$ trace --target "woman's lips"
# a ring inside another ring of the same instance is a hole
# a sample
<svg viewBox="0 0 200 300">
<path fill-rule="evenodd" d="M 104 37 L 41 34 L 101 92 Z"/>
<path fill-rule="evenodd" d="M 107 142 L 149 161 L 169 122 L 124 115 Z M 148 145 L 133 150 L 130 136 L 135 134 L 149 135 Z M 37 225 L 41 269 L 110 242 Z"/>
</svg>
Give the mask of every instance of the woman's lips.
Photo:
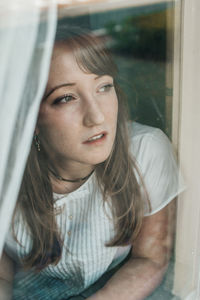
<svg viewBox="0 0 200 300">
<path fill-rule="evenodd" d="M 83 144 L 96 144 L 100 143 L 104 140 L 105 140 L 107 133 L 108 132 L 101 132 L 97 134 L 96 134 L 89 138 L 85 141 L 84 140 Z"/>
</svg>

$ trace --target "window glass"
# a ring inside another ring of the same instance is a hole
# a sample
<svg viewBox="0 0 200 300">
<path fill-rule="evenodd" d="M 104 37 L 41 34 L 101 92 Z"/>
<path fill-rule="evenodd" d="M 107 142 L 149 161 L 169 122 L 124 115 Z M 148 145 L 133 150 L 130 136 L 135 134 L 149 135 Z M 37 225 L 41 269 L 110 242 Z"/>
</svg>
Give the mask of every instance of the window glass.
<svg viewBox="0 0 200 300">
<path fill-rule="evenodd" d="M 182 1 L 168 0 L 111 1 L 107 0 L 67 0 L 58 2 L 57 13 L 57 29 L 53 46 L 54 25 L 49 33 L 45 25 L 47 20 L 45 2 L 37 5 L 42 5 L 39 24 L 36 31 L 45 34 L 50 40 L 48 46 L 42 35 L 38 37 L 38 43 L 31 62 L 29 83 L 33 95 L 31 76 L 39 78 L 35 69 L 40 73 L 39 53 L 42 48 L 48 49 L 48 59 L 44 61 L 45 65 L 40 93 L 42 97 L 41 102 L 35 109 L 38 113 L 37 120 L 31 119 L 33 135 L 32 143 L 11 228 L 6 238 L 5 251 L 16 263 L 17 274 L 14 280 L 13 299 L 49 299 L 53 300 L 112 299 L 119 293 L 119 297 L 126 297 L 125 288 L 129 299 L 133 288 L 125 278 L 133 276 L 133 285 L 138 292 L 138 299 L 158 300 L 183 299 L 192 285 L 189 280 L 184 295 L 180 292 L 182 281 L 180 276 L 183 257 L 179 258 L 180 250 L 180 225 L 177 231 L 176 200 L 185 189 L 185 184 L 179 166 L 181 156 L 179 150 L 181 104 L 181 33 Z M 122 100 L 126 99 L 129 115 L 126 121 Z M 184 204 L 178 205 L 178 217 L 184 213 Z M 63 39 L 63 28 L 66 28 L 67 38 Z M 137 263 L 139 267 L 136 273 L 131 273 Z M 25 86 L 29 96 L 29 84 Z M 22 262 L 26 265 L 27 269 L 22 269 Z M 182 219 L 178 219 L 181 225 Z"/>
<path fill-rule="evenodd" d="M 179 12 L 180 6 L 180 2 L 175 4 L 175 1 L 149 1 L 152 3 L 143 3 L 136 1 L 121 1 L 109 3 L 109 1 L 90 2 L 85 1 L 83 5 L 60 6 L 58 13 L 59 17 L 58 24 L 68 24 L 71 26 L 79 26 L 90 30 L 99 37 L 103 37 L 119 70 L 119 82 L 126 95 L 129 109 L 130 119 L 138 122 L 144 124 L 159 128 L 167 134 L 170 139 L 172 138 L 173 98 L 174 47 L 178 50 L 180 41 L 176 40 L 176 46 L 174 46 L 174 41 L 175 31 L 180 30 L 178 22 L 175 29 L 175 15 Z M 163 299 L 180 299 L 173 293 L 175 257 L 174 248 L 167 272 L 162 282 L 153 293 L 146 298 L 150 300 Z M 176 94 L 179 88 L 177 84 L 174 93 Z M 175 54 L 179 56 L 180 52 Z"/>
</svg>

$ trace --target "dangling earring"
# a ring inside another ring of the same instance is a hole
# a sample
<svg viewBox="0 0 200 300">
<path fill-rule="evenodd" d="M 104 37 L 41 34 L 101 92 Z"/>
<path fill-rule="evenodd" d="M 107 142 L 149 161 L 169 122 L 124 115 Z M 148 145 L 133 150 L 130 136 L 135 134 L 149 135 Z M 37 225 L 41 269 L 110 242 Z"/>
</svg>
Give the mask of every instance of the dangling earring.
<svg viewBox="0 0 200 300">
<path fill-rule="evenodd" d="M 39 138 L 37 134 L 35 134 L 34 137 L 35 145 L 38 151 L 40 151 L 40 142 Z"/>
</svg>

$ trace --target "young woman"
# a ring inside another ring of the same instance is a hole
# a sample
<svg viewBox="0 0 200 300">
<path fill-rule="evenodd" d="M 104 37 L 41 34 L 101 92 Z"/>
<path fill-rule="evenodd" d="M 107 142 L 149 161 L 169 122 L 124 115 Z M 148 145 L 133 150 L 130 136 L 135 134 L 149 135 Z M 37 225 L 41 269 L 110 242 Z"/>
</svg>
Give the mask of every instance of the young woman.
<svg viewBox="0 0 200 300">
<path fill-rule="evenodd" d="M 158 129 L 127 121 L 124 99 L 117 83 L 117 70 L 110 56 L 104 48 L 101 40 L 88 33 L 66 28 L 58 30 L 52 57 L 47 85 L 40 107 L 36 129 L 21 188 L 12 225 L 5 244 L 5 252 L 2 257 L 0 273 L 3 282 L 1 291 L 5 299 L 10 299 L 12 292 L 11 284 L 15 273 L 13 299 L 57 299 L 85 299 L 96 300 L 101 299 L 130 300 L 143 299 L 151 293 L 161 281 L 169 260 L 173 239 L 175 215 L 175 204 L 173 200 L 179 192 L 177 167 L 170 144 L 166 136 Z"/>
</svg>

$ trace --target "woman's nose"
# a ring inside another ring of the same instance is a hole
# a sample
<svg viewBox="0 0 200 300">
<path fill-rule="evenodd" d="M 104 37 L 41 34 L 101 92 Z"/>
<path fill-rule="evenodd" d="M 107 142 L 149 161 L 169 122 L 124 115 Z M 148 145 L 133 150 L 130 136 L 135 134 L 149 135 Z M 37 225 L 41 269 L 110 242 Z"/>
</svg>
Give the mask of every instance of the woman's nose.
<svg viewBox="0 0 200 300">
<path fill-rule="evenodd" d="M 97 99 L 93 99 L 90 101 L 86 101 L 88 102 L 84 104 L 84 116 L 83 121 L 84 125 L 90 127 L 90 126 L 101 125 L 104 121 L 104 115 L 97 101 L 94 101 Z"/>
</svg>

